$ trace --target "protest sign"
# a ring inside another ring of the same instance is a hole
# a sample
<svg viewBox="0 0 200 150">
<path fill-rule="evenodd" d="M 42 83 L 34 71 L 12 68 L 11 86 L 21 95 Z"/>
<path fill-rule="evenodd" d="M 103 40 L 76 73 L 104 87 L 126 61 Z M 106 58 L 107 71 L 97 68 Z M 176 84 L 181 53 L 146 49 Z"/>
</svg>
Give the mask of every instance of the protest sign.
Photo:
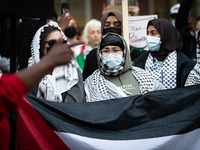
<svg viewBox="0 0 200 150">
<path fill-rule="evenodd" d="M 153 19 L 157 19 L 159 17 L 156 15 L 148 15 L 144 16 L 133 16 L 129 17 L 129 42 L 132 47 L 139 50 L 148 50 L 146 42 L 147 30 L 146 31 L 147 27 L 148 21 Z"/>
</svg>

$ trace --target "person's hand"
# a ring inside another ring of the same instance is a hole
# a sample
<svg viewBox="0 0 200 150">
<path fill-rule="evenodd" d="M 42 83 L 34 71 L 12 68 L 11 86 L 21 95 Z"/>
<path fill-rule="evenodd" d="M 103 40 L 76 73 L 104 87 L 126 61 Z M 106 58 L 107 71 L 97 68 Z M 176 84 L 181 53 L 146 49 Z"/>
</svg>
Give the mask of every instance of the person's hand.
<svg viewBox="0 0 200 150">
<path fill-rule="evenodd" d="M 56 42 L 47 55 L 44 56 L 38 63 L 27 69 L 20 70 L 20 71 L 15 74 L 24 82 L 24 83 L 29 91 L 33 89 L 40 81 L 46 74 L 50 74 L 53 70 L 55 67 L 63 65 L 70 63 L 73 56 L 73 52 L 71 49 L 71 47 L 81 44 L 85 44 L 84 43 L 83 41 L 79 41 L 71 44 L 66 44 L 68 43 L 63 44 L 63 39 L 61 39 L 57 42 Z"/>
<path fill-rule="evenodd" d="M 66 16 L 66 13 L 68 13 L 68 10 L 67 10 L 61 15 L 63 16 L 58 16 L 57 21 L 59 25 L 59 27 L 62 29 L 63 33 L 68 26 L 70 22 L 70 21 L 72 18 L 70 15 Z"/>
<path fill-rule="evenodd" d="M 139 15 L 140 7 L 139 9 L 139 4 L 138 0 L 136 0 L 136 5 L 134 6 L 130 6 L 128 7 L 128 11 L 131 16 L 138 16 Z"/>
<path fill-rule="evenodd" d="M 144 95 L 148 93 L 148 91 L 145 91 L 141 94 Z"/>
<path fill-rule="evenodd" d="M 108 11 L 108 8 L 104 2 L 103 4 L 102 15 Z"/>
<path fill-rule="evenodd" d="M 82 44 L 84 44 L 84 42 L 83 41 L 79 41 L 69 44 L 68 43 L 62 44 L 63 42 L 64 41 L 60 39 L 59 41 L 54 44 L 56 45 L 54 45 L 46 56 L 44 56 L 44 60 L 43 59 L 42 57 L 41 61 L 44 61 L 46 63 L 47 63 L 54 68 L 55 67 L 63 65 L 70 63 L 73 57 L 73 50 L 72 52 L 71 47 Z"/>
</svg>

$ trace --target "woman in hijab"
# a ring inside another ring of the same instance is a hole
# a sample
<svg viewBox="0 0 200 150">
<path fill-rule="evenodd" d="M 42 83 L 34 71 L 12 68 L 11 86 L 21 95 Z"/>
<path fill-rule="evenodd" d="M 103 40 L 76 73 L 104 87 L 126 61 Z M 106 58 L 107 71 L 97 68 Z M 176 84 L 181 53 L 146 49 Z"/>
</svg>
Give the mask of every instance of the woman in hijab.
<svg viewBox="0 0 200 150">
<path fill-rule="evenodd" d="M 190 86 L 200 84 L 200 28 L 196 33 L 197 48 L 196 55 L 197 53 L 196 59 L 197 57 L 197 63 L 192 70 L 189 75 L 186 81 L 185 86 Z"/>
<path fill-rule="evenodd" d="M 153 77 L 149 73 L 144 70 L 137 67 L 132 67 L 132 62 L 130 56 L 130 54 L 125 41 L 120 35 L 113 33 L 106 33 L 102 38 L 97 48 L 98 66 L 100 67 L 96 71 L 85 80 L 85 87 L 86 101 L 89 102 L 99 101 L 130 96 L 141 94 L 147 91 L 161 90 L 165 87 Z"/>
<path fill-rule="evenodd" d="M 189 73 L 192 69 L 194 66 L 196 62 L 192 60 L 191 60 L 181 52 L 182 44 L 183 46 L 181 36 L 175 28 L 168 20 L 164 19 L 153 19 L 148 22 L 147 29 L 147 38 L 146 40 L 149 51 L 141 55 L 136 60 L 135 59 L 133 64 L 138 67 L 144 69 L 149 72 L 158 80 L 168 89 L 170 89 L 184 86 L 186 80 Z"/>
<path fill-rule="evenodd" d="M 83 100 L 83 82 L 81 73 L 79 69 L 77 69 L 76 65 L 74 60 L 72 60 L 70 64 L 63 66 L 62 66 L 55 68 L 51 74 L 45 76 L 41 81 L 38 86 L 38 88 L 33 91 L 33 94 L 42 99 L 45 99 L 50 101 L 61 102 L 82 102 Z M 29 67 L 39 62 L 41 58 L 45 55 L 48 55 L 48 51 L 50 51 L 52 46 L 55 44 L 58 39 L 63 38 L 63 43 L 66 42 L 66 38 L 64 34 L 58 24 L 54 22 L 50 22 L 50 24 L 42 26 L 36 33 L 32 41 L 31 50 L 31 56 L 29 60 Z"/>
<path fill-rule="evenodd" d="M 122 26 L 122 14 L 120 11 L 114 10 L 109 10 L 105 13 L 104 13 L 101 19 L 101 32 L 102 36 L 109 32 L 114 33 L 115 33 L 122 36 L 123 35 Z M 87 56 L 85 62 L 85 64 L 83 72 L 83 78 L 84 80 L 90 75 L 97 69 L 98 69 L 97 56 L 97 48 L 91 50 L 89 54 Z M 142 51 L 131 49 L 131 58 L 132 60 L 138 57 L 142 52 Z"/>
</svg>

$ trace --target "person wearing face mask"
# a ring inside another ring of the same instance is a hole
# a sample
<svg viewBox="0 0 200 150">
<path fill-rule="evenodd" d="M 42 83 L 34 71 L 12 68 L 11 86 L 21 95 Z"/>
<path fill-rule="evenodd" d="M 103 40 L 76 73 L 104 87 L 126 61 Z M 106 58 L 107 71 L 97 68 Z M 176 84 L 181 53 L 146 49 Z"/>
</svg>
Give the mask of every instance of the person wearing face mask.
<svg viewBox="0 0 200 150">
<path fill-rule="evenodd" d="M 120 11 L 114 10 L 109 10 L 105 13 L 104 13 L 101 19 L 101 32 L 102 36 L 109 32 L 114 33 L 121 35 L 123 35 L 122 26 L 122 14 Z M 83 72 L 83 80 L 84 80 L 90 75 L 97 69 L 98 69 L 97 56 L 97 48 L 91 50 L 89 54 L 87 56 L 85 62 L 85 64 Z M 142 51 L 137 50 L 129 48 L 131 49 L 131 59 L 133 60 L 137 58 L 142 52 Z"/>
<path fill-rule="evenodd" d="M 142 54 L 135 60 L 134 61 L 133 65 L 141 68 L 144 69 L 149 72 L 158 80 L 168 89 L 170 89 L 184 86 L 186 80 L 189 73 L 193 68 L 196 63 L 195 61 L 191 60 L 181 52 L 182 45 L 182 40 L 181 36 L 176 29 L 171 23 L 171 22 L 165 19 L 153 19 L 148 22 L 147 29 L 147 38 L 146 40 L 149 51 Z"/>
<path fill-rule="evenodd" d="M 73 17 L 70 21 L 68 26 L 65 30 L 65 34 L 67 38 L 67 41 L 70 43 L 76 42 L 81 39 L 80 37 L 79 28 L 77 23 Z M 72 48 L 72 49 L 74 53 L 74 57 L 76 60 L 76 57 L 80 54 L 82 46 L 83 45 L 77 45 L 73 47 Z"/>
<path fill-rule="evenodd" d="M 64 32 L 67 38 L 67 40 L 69 43 L 73 43 L 76 42 L 81 39 L 80 36 L 80 31 L 77 23 L 75 19 L 73 18 L 72 18 L 69 23 L 68 27 L 64 30 L 66 31 Z M 79 45 L 77 45 L 71 48 L 73 50 L 74 54 L 74 58 L 76 62 L 79 67 L 79 69 L 81 72 L 82 74 L 82 64 L 78 62 L 77 57 L 81 52 L 83 44 Z"/>
<path fill-rule="evenodd" d="M 80 30 L 76 20 L 73 18 L 70 20 L 68 27 L 65 29 L 65 34 L 69 43 L 75 42 L 81 39 L 80 36 Z"/>
<path fill-rule="evenodd" d="M 91 75 L 85 80 L 85 84 L 84 86 L 86 98 L 86 102 L 92 102 L 105 100 L 124 97 L 131 96 L 139 94 L 143 94 L 147 91 L 151 91 L 165 89 L 163 85 L 147 72 L 144 70 L 137 67 L 133 67 L 131 59 L 130 54 L 125 41 L 120 35 L 113 33 L 109 32 L 103 36 L 97 47 L 97 52 L 98 64 L 99 68 Z"/>
</svg>

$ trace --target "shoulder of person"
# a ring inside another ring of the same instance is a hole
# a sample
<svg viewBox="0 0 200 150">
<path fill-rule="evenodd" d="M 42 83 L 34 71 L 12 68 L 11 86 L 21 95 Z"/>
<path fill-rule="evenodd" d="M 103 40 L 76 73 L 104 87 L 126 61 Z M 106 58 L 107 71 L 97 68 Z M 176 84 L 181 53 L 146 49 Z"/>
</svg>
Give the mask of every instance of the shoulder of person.
<svg viewBox="0 0 200 150">
<path fill-rule="evenodd" d="M 97 50 L 97 48 L 93 48 L 95 49 L 92 49 L 86 57 L 86 59 L 90 59 L 96 56 Z"/>
<path fill-rule="evenodd" d="M 193 68 L 197 62 L 195 60 L 191 59 L 189 59 L 186 55 L 179 51 L 177 51 L 177 61 L 181 64 L 187 66 L 189 66 Z"/>
</svg>

